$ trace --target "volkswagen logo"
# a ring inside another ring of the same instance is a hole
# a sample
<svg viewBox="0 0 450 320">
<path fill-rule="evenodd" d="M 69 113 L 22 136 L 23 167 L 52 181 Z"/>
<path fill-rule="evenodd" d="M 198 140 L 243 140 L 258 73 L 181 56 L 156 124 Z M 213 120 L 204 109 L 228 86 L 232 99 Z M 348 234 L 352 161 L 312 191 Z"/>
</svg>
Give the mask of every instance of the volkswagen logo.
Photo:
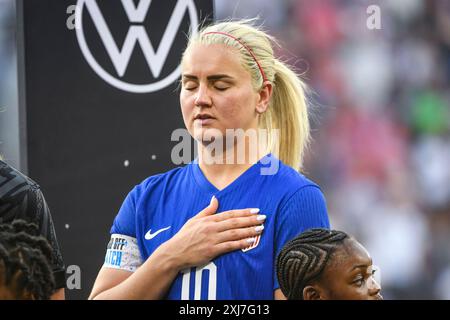
<svg viewBox="0 0 450 320">
<path fill-rule="evenodd" d="M 136 93 L 146 93 L 158 91 L 170 85 L 180 76 L 181 70 L 179 63 L 170 72 L 162 74 L 163 67 L 167 61 L 169 54 L 174 54 L 171 50 L 177 34 L 182 31 L 180 27 L 187 11 L 190 22 L 189 33 L 195 35 L 199 24 L 196 6 L 193 0 L 177 0 L 174 8 L 164 30 L 160 41 L 157 47 L 153 45 L 147 32 L 146 25 L 151 27 L 151 19 L 146 19 L 148 13 L 151 8 L 151 0 L 140 0 L 136 6 L 134 0 L 121 0 L 122 5 L 129 23 L 129 28 L 123 41 L 118 41 L 110 28 L 110 22 L 105 16 L 96 0 L 78 0 L 75 18 L 77 39 L 82 53 L 90 66 L 101 78 L 111 85 L 121 90 Z M 89 14 L 96 31 L 109 58 L 113 68 L 105 68 L 106 62 L 100 63 L 89 46 L 86 38 L 83 14 Z M 148 71 L 151 75 L 152 81 L 146 81 L 147 83 L 135 83 L 124 79 L 131 60 L 135 55 L 133 55 L 139 46 L 148 66 Z"/>
</svg>

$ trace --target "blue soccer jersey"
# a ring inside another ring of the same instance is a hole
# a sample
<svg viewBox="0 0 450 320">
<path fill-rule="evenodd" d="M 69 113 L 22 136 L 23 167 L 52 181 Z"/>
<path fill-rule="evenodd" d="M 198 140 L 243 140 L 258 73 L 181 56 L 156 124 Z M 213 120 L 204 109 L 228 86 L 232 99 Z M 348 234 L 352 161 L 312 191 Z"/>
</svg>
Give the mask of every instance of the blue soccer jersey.
<svg viewBox="0 0 450 320">
<path fill-rule="evenodd" d="M 165 173 L 149 177 L 131 191 L 123 203 L 111 229 L 111 238 L 105 260 L 105 267 L 134 271 L 163 243 L 175 235 L 189 219 L 209 205 L 212 196 L 215 195 L 219 202 L 218 212 L 236 209 L 257 208 L 267 217 L 264 223 L 264 230 L 253 246 L 243 250 L 234 251 L 217 257 L 205 266 L 194 267 L 180 272 L 169 289 L 166 298 L 171 299 L 273 299 L 275 290 L 279 288 L 275 267 L 276 256 L 286 242 L 305 230 L 314 227 L 330 228 L 324 196 L 318 186 L 293 169 L 269 154 L 255 164 L 224 189 L 219 190 L 208 181 L 195 161 L 183 167 L 177 168 Z M 270 174 L 265 163 L 277 164 L 276 174 Z"/>
</svg>

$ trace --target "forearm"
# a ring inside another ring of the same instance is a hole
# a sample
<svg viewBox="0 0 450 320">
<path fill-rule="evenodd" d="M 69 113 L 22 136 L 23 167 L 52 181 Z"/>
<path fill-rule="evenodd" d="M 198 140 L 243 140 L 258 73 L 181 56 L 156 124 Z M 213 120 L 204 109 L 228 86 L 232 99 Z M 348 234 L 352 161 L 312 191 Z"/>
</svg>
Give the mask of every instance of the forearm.
<svg viewBox="0 0 450 320">
<path fill-rule="evenodd" d="M 146 261 L 141 267 L 129 277 L 121 283 L 94 296 L 93 299 L 112 300 L 145 300 L 162 299 L 176 277 L 180 270 L 178 262 L 176 258 L 166 252 L 161 245 Z"/>
</svg>

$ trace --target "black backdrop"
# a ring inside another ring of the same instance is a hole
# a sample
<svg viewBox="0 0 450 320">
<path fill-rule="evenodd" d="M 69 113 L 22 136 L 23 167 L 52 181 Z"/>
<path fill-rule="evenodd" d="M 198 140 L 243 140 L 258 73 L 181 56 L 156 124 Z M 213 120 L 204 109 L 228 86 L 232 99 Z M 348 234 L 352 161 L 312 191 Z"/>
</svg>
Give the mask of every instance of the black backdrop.
<svg viewBox="0 0 450 320">
<path fill-rule="evenodd" d="M 180 111 L 176 81 L 158 91 L 142 93 L 127 92 L 108 83 L 91 68 L 81 51 L 75 29 L 69 28 L 72 21 L 70 6 L 77 4 L 76 0 L 23 0 L 18 2 L 19 84 L 19 107 L 21 122 L 21 154 L 22 168 L 40 184 L 51 210 L 66 266 L 77 265 L 81 270 L 81 289 L 66 290 L 67 298 L 86 299 L 103 261 L 111 224 L 123 200 L 132 187 L 150 175 L 167 170 L 175 166 L 171 161 L 171 149 L 177 143 L 170 140 L 172 130 L 184 127 Z M 186 10 L 160 75 L 155 78 L 151 73 L 141 47 L 136 45 L 123 78 L 118 75 L 89 13 L 83 9 L 83 33 L 94 58 L 104 70 L 112 76 L 125 82 L 136 84 L 147 84 L 163 79 L 176 68 L 186 43 L 191 17 Z M 158 48 L 177 0 L 153 0 L 143 23 L 130 22 L 120 0 L 96 0 L 97 4 L 119 48 L 123 46 L 130 25 L 143 25 L 154 48 Z M 212 18 L 213 7 L 212 0 L 193 0 L 200 20 Z M 141 1 L 133 0 L 135 6 Z"/>
</svg>

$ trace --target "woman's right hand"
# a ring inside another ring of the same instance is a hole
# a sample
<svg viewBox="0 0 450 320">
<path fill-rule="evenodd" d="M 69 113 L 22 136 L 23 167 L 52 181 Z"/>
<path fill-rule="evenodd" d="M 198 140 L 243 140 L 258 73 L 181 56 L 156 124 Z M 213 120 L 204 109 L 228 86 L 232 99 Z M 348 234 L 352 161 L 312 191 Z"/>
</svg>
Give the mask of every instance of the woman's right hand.
<svg viewBox="0 0 450 320">
<path fill-rule="evenodd" d="M 218 208 L 218 202 L 217 198 L 213 197 L 208 207 L 207 207 L 192 218 L 188 220 L 185 224 L 175 236 L 163 244 L 159 249 L 163 249 L 166 254 L 170 254 L 176 262 L 177 269 L 181 270 L 190 267 L 203 265 L 209 262 L 219 255 L 232 251 L 246 248 L 252 245 L 256 236 L 262 233 L 265 215 L 258 214 L 260 209 L 248 209 L 230 210 L 215 214 Z"/>
<path fill-rule="evenodd" d="M 204 265 L 219 255 L 235 250 L 243 249 L 251 245 L 248 239 L 253 238 L 262 232 L 262 228 L 254 229 L 261 226 L 264 222 L 265 216 L 257 214 L 259 210 L 246 209 L 238 210 L 232 210 L 215 214 L 218 208 L 218 200 L 213 198 L 209 206 L 189 220 L 185 224 L 175 236 L 158 247 L 143 264 L 134 273 L 127 271 L 103 267 L 98 275 L 89 299 L 162 299 L 179 272 L 189 267 Z"/>
</svg>

